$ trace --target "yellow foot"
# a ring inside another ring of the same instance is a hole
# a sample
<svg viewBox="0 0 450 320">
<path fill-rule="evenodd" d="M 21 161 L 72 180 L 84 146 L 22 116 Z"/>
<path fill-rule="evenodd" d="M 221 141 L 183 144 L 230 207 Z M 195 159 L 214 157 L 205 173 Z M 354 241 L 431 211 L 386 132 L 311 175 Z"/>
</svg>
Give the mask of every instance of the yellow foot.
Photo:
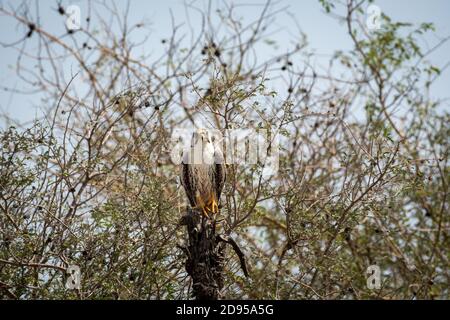
<svg viewBox="0 0 450 320">
<path fill-rule="evenodd" d="M 214 214 L 218 214 L 219 211 L 218 204 L 213 198 L 211 205 L 211 210 Z"/>
<path fill-rule="evenodd" d="M 197 205 L 193 208 L 194 210 L 201 211 L 203 215 L 207 217 L 209 219 L 208 211 L 208 207 L 207 206 L 203 200 L 200 196 L 201 195 L 197 194 L 196 197 L 197 202 L 196 200 Z"/>
<path fill-rule="evenodd" d="M 215 217 L 216 213 L 217 215 L 219 211 L 218 204 L 213 197 L 207 204 L 205 207 L 205 208 L 207 212 L 212 214 L 213 217 Z M 208 214 L 207 216 L 209 217 Z"/>
<path fill-rule="evenodd" d="M 219 209 L 218 204 L 213 195 L 210 199 L 210 200 L 205 203 L 201 197 L 197 195 L 196 200 L 197 200 L 197 204 L 193 209 L 197 210 L 202 212 L 203 215 L 209 219 L 210 219 L 210 217 L 209 213 L 212 213 L 213 216 L 219 213 Z"/>
</svg>

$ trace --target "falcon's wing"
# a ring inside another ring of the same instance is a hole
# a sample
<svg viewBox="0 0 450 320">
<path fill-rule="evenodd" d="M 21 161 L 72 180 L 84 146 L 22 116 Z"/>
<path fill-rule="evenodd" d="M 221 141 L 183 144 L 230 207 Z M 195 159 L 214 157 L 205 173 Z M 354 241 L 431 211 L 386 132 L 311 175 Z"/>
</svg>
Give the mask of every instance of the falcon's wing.
<svg viewBox="0 0 450 320">
<path fill-rule="evenodd" d="M 187 164 L 183 162 L 181 164 L 181 174 L 180 179 L 183 186 L 186 194 L 192 207 L 196 206 L 195 205 L 195 196 L 193 193 L 196 189 L 194 184 L 195 184 L 192 173 L 192 167 L 188 164 Z"/>
<path fill-rule="evenodd" d="M 225 183 L 226 177 L 226 169 L 222 152 L 218 149 L 216 148 L 214 155 L 215 162 L 213 170 L 214 172 L 214 185 L 216 190 L 217 200 L 219 203 L 221 194 Z"/>
</svg>

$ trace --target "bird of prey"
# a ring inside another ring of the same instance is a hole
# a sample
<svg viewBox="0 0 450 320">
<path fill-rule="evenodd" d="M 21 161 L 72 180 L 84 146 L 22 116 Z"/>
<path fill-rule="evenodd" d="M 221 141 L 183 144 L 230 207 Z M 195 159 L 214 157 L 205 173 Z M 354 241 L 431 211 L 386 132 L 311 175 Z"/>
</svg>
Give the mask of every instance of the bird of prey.
<svg viewBox="0 0 450 320">
<path fill-rule="evenodd" d="M 215 142 L 210 132 L 205 129 L 197 129 L 192 136 L 190 149 L 183 152 L 183 159 L 181 165 L 181 175 L 180 179 L 190 203 L 191 207 L 199 211 L 208 218 L 210 218 L 209 213 L 218 214 L 220 197 L 225 182 L 226 176 L 225 167 L 222 150 Z"/>
</svg>

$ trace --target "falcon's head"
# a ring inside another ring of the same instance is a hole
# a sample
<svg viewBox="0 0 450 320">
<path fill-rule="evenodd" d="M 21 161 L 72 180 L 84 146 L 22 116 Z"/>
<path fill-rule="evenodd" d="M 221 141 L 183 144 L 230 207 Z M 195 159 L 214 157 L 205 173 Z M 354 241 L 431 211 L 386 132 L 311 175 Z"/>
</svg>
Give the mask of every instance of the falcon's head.
<svg viewBox="0 0 450 320">
<path fill-rule="evenodd" d="M 213 142 L 213 137 L 209 130 L 201 128 L 193 132 L 191 143 L 191 156 L 193 156 L 195 160 L 190 163 L 200 164 L 204 163 L 208 164 L 212 164 L 214 161 L 214 156 L 215 150 Z"/>
<path fill-rule="evenodd" d="M 200 142 L 204 146 L 208 144 L 213 142 L 212 136 L 210 132 L 207 130 L 203 128 L 200 128 L 193 132 L 192 141 L 191 147 L 199 144 Z"/>
</svg>

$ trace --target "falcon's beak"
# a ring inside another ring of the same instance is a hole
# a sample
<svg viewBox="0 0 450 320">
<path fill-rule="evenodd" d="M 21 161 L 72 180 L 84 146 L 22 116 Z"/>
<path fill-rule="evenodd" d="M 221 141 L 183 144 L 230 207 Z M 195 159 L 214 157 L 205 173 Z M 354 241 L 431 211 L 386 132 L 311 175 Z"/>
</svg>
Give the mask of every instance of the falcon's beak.
<svg viewBox="0 0 450 320">
<path fill-rule="evenodd" d="M 208 132 L 204 131 L 194 131 L 193 134 L 193 139 L 194 143 L 196 143 L 201 140 L 202 142 L 211 143 L 211 139 L 209 136 Z"/>
</svg>

